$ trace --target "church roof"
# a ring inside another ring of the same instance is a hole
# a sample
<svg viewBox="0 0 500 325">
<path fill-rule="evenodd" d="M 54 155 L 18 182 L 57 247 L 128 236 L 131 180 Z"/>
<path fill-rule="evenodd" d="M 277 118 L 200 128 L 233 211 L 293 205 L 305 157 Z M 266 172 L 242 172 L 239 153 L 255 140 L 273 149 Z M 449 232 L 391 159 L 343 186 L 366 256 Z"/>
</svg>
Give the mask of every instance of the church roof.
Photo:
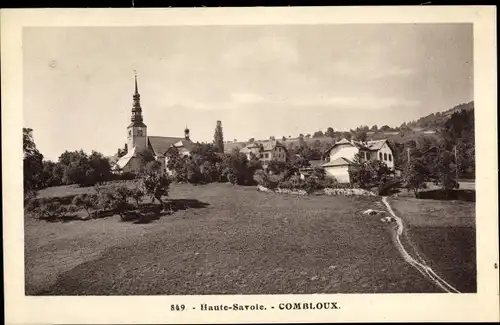
<svg viewBox="0 0 500 325">
<path fill-rule="evenodd" d="M 182 141 L 186 142 L 185 138 L 181 137 L 170 137 L 152 136 L 148 136 L 148 142 L 150 146 L 154 152 L 155 155 L 162 155 L 172 146 L 180 141 Z"/>
<path fill-rule="evenodd" d="M 126 155 L 119 158 L 113 168 L 116 169 L 123 169 L 129 162 L 135 155 L 136 157 L 137 151 L 135 147 L 128 151 Z"/>
</svg>

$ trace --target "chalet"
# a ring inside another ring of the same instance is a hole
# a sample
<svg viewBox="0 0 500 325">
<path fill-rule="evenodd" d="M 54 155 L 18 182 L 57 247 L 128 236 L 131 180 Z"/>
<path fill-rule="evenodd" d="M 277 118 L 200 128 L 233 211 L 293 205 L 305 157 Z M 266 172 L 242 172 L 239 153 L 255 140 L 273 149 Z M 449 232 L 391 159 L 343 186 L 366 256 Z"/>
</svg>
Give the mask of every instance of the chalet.
<svg viewBox="0 0 500 325">
<path fill-rule="evenodd" d="M 379 160 L 384 162 L 391 170 L 395 170 L 393 151 L 386 140 L 378 140 L 362 142 L 350 141 L 342 139 L 329 148 L 325 153 L 325 155 L 327 162 L 321 165 L 325 170 L 327 176 L 333 177 L 342 183 L 346 183 L 350 182 L 349 169 L 353 167 L 355 157 L 358 153 L 361 160 Z"/>
<path fill-rule="evenodd" d="M 274 160 L 285 162 L 288 160 L 288 151 L 285 145 L 276 140 L 270 140 L 266 141 L 256 141 L 249 144 L 239 151 L 242 153 L 245 153 L 250 160 L 252 154 L 256 156 L 261 162 L 265 167 L 269 161 Z"/>
</svg>

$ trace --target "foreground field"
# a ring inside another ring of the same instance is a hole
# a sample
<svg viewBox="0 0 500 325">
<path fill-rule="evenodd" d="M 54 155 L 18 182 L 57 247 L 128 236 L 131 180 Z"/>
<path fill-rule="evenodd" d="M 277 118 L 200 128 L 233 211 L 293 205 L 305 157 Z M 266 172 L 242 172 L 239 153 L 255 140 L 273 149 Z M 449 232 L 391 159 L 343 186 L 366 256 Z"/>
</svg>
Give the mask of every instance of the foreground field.
<svg viewBox="0 0 500 325">
<path fill-rule="evenodd" d="M 477 273 L 476 269 L 475 204 L 470 202 L 454 201 L 422 200 L 411 198 L 398 198 L 390 201 L 394 209 L 404 221 L 406 229 L 405 236 L 408 244 L 438 273 L 457 289 L 462 292 L 476 292 L 477 288 L 476 279 Z"/>
<path fill-rule="evenodd" d="M 181 203 L 182 209 L 148 224 L 121 222 L 117 216 L 97 220 L 50 223 L 26 217 L 25 232 L 26 295 L 150 295 L 189 294 L 256 294 L 426 292 L 440 292 L 439 288 L 429 282 L 403 260 L 392 243 L 388 226 L 380 222 L 378 217 L 364 216 L 361 212 L 369 208 L 381 208 L 378 198 L 357 197 L 289 196 L 256 192 L 255 187 L 242 187 L 225 184 L 212 184 L 204 186 L 174 185 L 169 198 Z M 48 189 L 43 195 L 71 191 L 67 189 Z"/>
</svg>

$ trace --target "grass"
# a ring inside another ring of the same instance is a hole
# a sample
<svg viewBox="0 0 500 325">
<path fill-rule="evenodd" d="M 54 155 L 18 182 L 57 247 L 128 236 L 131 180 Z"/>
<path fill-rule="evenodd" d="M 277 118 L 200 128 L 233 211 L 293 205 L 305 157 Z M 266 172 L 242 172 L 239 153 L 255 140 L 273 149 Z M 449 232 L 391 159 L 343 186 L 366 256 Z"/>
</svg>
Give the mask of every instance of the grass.
<svg viewBox="0 0 500 325">
<path fill-rule="evenodd" d="M 264 294 L 441 292 L 438 288 L 424 278 L 403 260 L 392 243 L 388 226 L 380 222 L 378 217 L 364 216 L 361 212 L 369 208 L 382 208 L 378 198 L 358 197 L 297 196 L 260 193 L 255 188 L 218 184 L 198 186 L 181 184 L 173 185 L 169 196 L 172 200 L 182 202 L 197 202 L 148 224 L 121 223 L 118 216 L 102 219 L 61 223 L 49 223 L 37 220 L 27 215 L 25 219 L 25 245 L 26 295 L 123 295 Z M 41 195 L 69 195 L 73 191 L 69 186 L 42 191 Z"/>
<path fill-rule="evenodd" d="M 402 217 L 407 228 L 407 239 L 435 271 L 461 292 L 477 292 L 476 278 L 477 276 L 476 265 L 475 218 L 475 204 L 470 202 L 454 201 L 425 200 L 412 198 L 391 199 L 391 203 L 398 216 Z"/>
</svg>

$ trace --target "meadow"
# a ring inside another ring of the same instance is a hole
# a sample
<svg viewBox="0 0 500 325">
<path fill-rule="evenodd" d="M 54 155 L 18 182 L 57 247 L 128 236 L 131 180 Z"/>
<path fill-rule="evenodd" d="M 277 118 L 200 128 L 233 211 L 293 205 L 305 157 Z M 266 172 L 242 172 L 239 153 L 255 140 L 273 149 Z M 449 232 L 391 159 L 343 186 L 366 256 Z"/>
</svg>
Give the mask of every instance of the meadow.
<svg viewBox="0 0 500 325">
<path fill-rule="evenodd" d="M 379 216 L 368 216 L 361 213 L 369 208 L 384 209 L 379 197 L 333 196 L 298 196 L 259 192 L 253 187 L 215 183 L 205 185 L 173 184 L 168 199 L 177 207 L 175 211 L 149 223 L 120 221 L 118 216 L 82 221 L 50 222 L 39 220 L 29 213 L 25 213 L 25 287 L 27 295 L 179 295 L 202 294 L 300 294 L 323 293 L 405 293 L 442 292 L 402 259 L 391 240 L 391 225 L 381 223 Z M 426 232 L 443 226 L 451 229 L 474 228 L 474 204 L 467 202 L 467 209 L 457 209 L 450 201 L 425 214 L 424 220 L 419 217 L 420 199 L 409 205 L 411 198 L 390 199 L 403 219 L 411 225 L 408 229 L 410 237 L 438 268 L 457 283 L 467 279 L 475 284 L 462 288 L 474 290 L 476 280 L 460 273 L 460 268 L 453 269 L 439 257 L 440 252 L 450 252 L 449 264 L 461 263 L 470 267 L 474 251 L 463 251 L 455 246 L 456 240 L 467 242 L 474 239 L 455 231 L 450 232 L 446 240 Z M 44 197 L 58 197 L 91 190 L 72 186 L 43 189 L 38 195 Z M 442 243 L 438 251 L 432 252 L 433 247 L 436 242 Z M 469 256 L 461 261 L 456 257 L 463 253 Z M 452 220 L 448 220 L 450 215 L 457 216 Z"/>
</svg>

